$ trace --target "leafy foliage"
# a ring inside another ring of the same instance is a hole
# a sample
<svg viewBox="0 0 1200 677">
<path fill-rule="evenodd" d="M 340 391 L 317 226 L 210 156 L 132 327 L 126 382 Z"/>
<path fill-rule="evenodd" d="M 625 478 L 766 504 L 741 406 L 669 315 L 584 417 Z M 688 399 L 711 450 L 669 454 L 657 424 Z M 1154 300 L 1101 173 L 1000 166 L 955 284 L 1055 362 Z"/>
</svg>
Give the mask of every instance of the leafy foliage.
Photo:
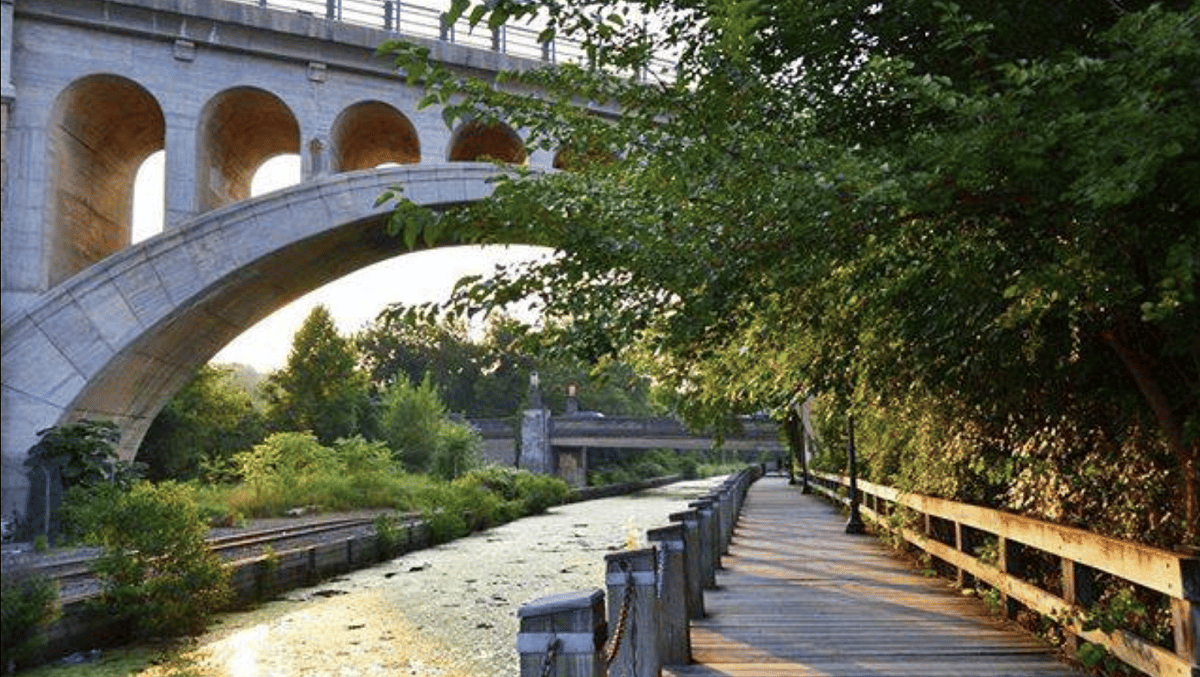
<svg viewBox="0 0 1200 677">
<path fill-rule="evenodd" d="M 339 335 L 325 306 L 317 306 L 310 313 L 295 336 L 286 367 L 269 375 L 264 387 L 269 405 L 268 418 L 274 430 L 311 430 L 324 445 L 357 433 L 370 422 L 366 419 L 368 399 L 366 378 L 356 367 L 356 355 L 349 340 Z"/>
<path fill-rule="evenodd" d="M 246 449 L 263 438 L 265 431 L 265 421 L 248 392 L 236 383 L 231 369 L 206 365 L 200 368 L 187 385 L 175 394 L 154 419 L 138 450 L 137 459 L 147 464 L 147 477 L 154 480 L 174 479 L 185 480 L 203 477 L 209 480 L 223 480 L 222 471 L 234 453 Z"/>
<path fill-rule="evenodd" d="M 745 0 L 631 3 L 648 21 L 625 22 L 620 5 L 589 1 L 497 4 L 456 10 L 479 24 L 539 15 L 549 34 L 582 38 L 589 63 L 501 74 L 497 84 L 471 80 L 431 63 L 424 47 L 394 42 L 380 48 L 426 87 L 425 105 L 440 106 L 445 120 L 503 120 L 525 132 L 527 145 L 605 159 L 541 177 L 516 168 L 498 182 L 492 198 L 464 209 L 414 218 L 412 209 L 398 209 L 392 225 L 431 242 L 523 242 L 554 247 L 557 257 L 459 288 L 448 308 L 466 314 L 531 296 L 549 317 L 546 345 L 594 360 L 637 344 L 658 381 L 685 394 L 679 406 L 695 423 L 722 421 L 730 411 L 785 410 L 797 397 L 818 393 L 826 404 L 830 448 L 850 408 L 882 446 L 870 471 L 955 497 L 997 504 L 1022 502 L 1019 479 L 1083 439 L 1139 458 L 1123 478 L 1133 496 L 1171 476 L 1165 504 L 1179 507 L 1148 530 L 1145 506 L 1111 506 L 1094 496 L 1085 501 L 1094 529 L 1150 534 L 1165 545 L 1200 542 L 1200 309 L 1196 283 L 1200 257 L 1200 109 L 1194 105 L 1200 60 L 1196 4 L 923 2 L 769 3 Z M 674 71 L 663 74 L 650 59 L 657 52 L 676 56 Z M 1069 466 L 1052 463 L 1074 490 L 1081 481 Z M 593 114 L 600 108 L 621 110 L 617 120 Z M 530 86 L 545 93 L 534 99 L 519 94 Z"/>
<path fill-rule="evenodd" d="M 84 512 L 89 521 L 79 525 L 91 541 L 105 548 L 92 567 L 103 586 L 100 607 L 111 616 L 127 619 L 131 635 L 141 637 L 162 637 L 196 634 L 204 630 L 209 620 L 229 599 L 228 573 L 220 559 L 209 550 L 206 540 L 208 529 L 188 488 L 174 483 L 151 484 L 142 481 L 127 491 L 100 491 L 92 494 L 93 508 Z"/>
<path fill-rule="evenodd" d="M 116 446 L 120 438 L 120 432 L 116 424 L 110 421 L 84 420 L 39 431 L 40 440 L 31 450 L 24 464 L 33 471 L 41 473 L 46 492 L 32 491 L 30 498 L 29 522 L 23 528 L 30 529 L 44 527 L 47 533 L 39 534 L 45 539 L 59 532 L 69 539 L 73 536 L 71 526 L 58 513 L 65 499 L 71 492 L 88 491 L 101 487 L 109 487 L 117 490 L 128 488 L 144 471 L 144 464 L 119 459 Z"/>
<path fill-rule="evenodd" d="M 57 585 L 47 577 L 14 565 L 7 565 L 0 580 L 0 607 L 2 611 L 2 633 L 0 661 L 0 671 L 6 673 L 31 665 L 46 644 L 45 630 L 55 619 L 59 612 L 57 605 L 59 594 Z"/>
</svg>

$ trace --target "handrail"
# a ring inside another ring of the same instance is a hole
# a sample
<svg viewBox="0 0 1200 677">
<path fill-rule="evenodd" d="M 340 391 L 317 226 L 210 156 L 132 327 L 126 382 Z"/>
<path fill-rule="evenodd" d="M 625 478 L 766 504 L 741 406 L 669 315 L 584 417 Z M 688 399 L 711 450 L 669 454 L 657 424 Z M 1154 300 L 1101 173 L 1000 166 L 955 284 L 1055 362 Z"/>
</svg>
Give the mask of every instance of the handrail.
<svg viewBox="0 0 1200 677">
<path fill-rule="evenodd" d="M 1081 639 L 1102 646 L 1130 666 L 1154 676 L 1200 677 L 1200 557 L 1163 550 L 997 510 L 906 492 L 859 479 L 862 515 L 882 525 L 899 505 L 922 515 L 924 528 L 918 531 L 903 524 L 891 525 L 907 542 L 956 568 L 960 583 L 973 576 L 998 590 L 1006 613 L 1011 613 L 1012 600 L 1061 623 L 1064 629 Z M 1097 629 L 1084 630 L 1080 618 L 1092 599 L 1091 582 L 1095 572 L 1104 572 L 1166 596 L 1170 600 L 1175 648 L 1174 653 L 1121 628 L 1110 634 Z M 1063 596 L 1046 591 L 1021 578 L 1021 545 L 1059 557 L 1062 564 Z M 971 540 L 964 528 L 996 536 L 998 561 L 994 567 L 971 552 Z M 838 490 L 850 483 L 843 476 L 811 471 L 814 488 L 839 502 L 850 503 Z M 947 543 L 942 541 L 932 519 L 947 521 L 953 529 L 945 529 Z"/>
<path fill-rule="evenodd" d="M 406 36 L 434 40 L 496 52 L 516 57 L 552 63 L 584 63 L 587 56 L 579 41 L 555 38 L 547 42 L 540 41 L 540 30 L 528 27 L 503 25 L 493 31 L 485 27 L 472 27 L 466 17 L 461 17 L 451 26 L 444 22 L 445 12 L 436 8 L 395 0 L 229 0 L 243 4 L 294 12 L 338 22 L 379 29 Z M 673 71 L 673 61 L 654 57 L 652 70 L 668 73 Z M 645 80 L 648 73 L 637 73 L 638 79 Z"/>
</svg>

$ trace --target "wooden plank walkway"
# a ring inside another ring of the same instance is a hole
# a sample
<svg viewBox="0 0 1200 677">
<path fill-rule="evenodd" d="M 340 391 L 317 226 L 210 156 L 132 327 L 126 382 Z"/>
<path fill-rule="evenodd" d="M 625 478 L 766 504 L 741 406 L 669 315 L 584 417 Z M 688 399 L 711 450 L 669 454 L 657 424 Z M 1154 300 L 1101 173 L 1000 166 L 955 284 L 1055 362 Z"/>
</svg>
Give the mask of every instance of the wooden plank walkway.
<svg viewBox="0 0 1200 677">
<path fill-rule="evenodd" d="M 1067 677 L 1081 674 L 1057 659 L 1051 647 L 992 618 L 982 600 L 959 593 L 944 579 L 926 577 L 889 553 L 874 537 L 845 535 L 845 520 L 832 505 L 814 496 L 803 495 L 783 477 L 764 477 L 751 487 L 730 548 L 717 575 L 718 589 L 705 591 L 706 618 L 692 622 L 693 665 L 668 667 L 663 674 L 678 677 L 1001 677 Z"/>
</svg>

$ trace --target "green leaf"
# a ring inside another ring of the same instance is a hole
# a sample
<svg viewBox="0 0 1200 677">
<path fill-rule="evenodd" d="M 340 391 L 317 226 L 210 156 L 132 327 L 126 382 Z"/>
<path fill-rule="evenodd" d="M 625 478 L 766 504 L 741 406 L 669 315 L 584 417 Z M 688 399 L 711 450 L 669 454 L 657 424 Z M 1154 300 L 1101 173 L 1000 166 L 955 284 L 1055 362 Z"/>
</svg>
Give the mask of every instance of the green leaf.
<svg viewBox="0 0 1200 677">
<path fill-rule="evenodd" d="M 447 24 L 452 25 L 457 22 L 464 12 L 470 5 L 470 0 L 452 0 L 450 8 L 445 14 L 444 17 Z"/>
<path fill-rule="evenodd" d="M 478 5 L 473 8 L 468 20 L 469 25 L 473 27 L 477 26 L 489 9 L 484 5 Z"/>
<path fill-rule="evenodd" d="M 415 249 L 419 237 L 422 229 L 422 224 L 420 220 L 416 218 L 413 214 L 409 213 L 404 224 L 404 231 L 403 236 L 406 247 L 411 250 Z"/>
</svg>

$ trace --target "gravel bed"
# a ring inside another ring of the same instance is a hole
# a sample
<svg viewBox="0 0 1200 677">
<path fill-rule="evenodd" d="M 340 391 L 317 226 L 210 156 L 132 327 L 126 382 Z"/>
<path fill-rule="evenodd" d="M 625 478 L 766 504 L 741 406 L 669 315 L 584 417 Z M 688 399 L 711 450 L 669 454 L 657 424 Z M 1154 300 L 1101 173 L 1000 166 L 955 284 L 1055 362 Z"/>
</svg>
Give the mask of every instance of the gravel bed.
<svg viewBox="0 0 1200 677">
<path fill-rule="evenodd" d="M 517 610 L 525 602 L 551 594 L 603 587 L 605 553 L 645 545 L 646 529 L 668 524 L 668 514 L 685 509 L 688 501 L 706 493 L 724 478 L 675 483 L 632 495 L 559 506 L 550 511 L 346 575 L 315 587 L 291 591 L 279 600 L 245 613 L 224 615 L 216 629 L 203 637 L 188 658 L 201 674 L 219 677 L 342 677 L 409 675 L 456 677 L 515 677 L 518 673 L 516 650 Z"/>
</svg>

